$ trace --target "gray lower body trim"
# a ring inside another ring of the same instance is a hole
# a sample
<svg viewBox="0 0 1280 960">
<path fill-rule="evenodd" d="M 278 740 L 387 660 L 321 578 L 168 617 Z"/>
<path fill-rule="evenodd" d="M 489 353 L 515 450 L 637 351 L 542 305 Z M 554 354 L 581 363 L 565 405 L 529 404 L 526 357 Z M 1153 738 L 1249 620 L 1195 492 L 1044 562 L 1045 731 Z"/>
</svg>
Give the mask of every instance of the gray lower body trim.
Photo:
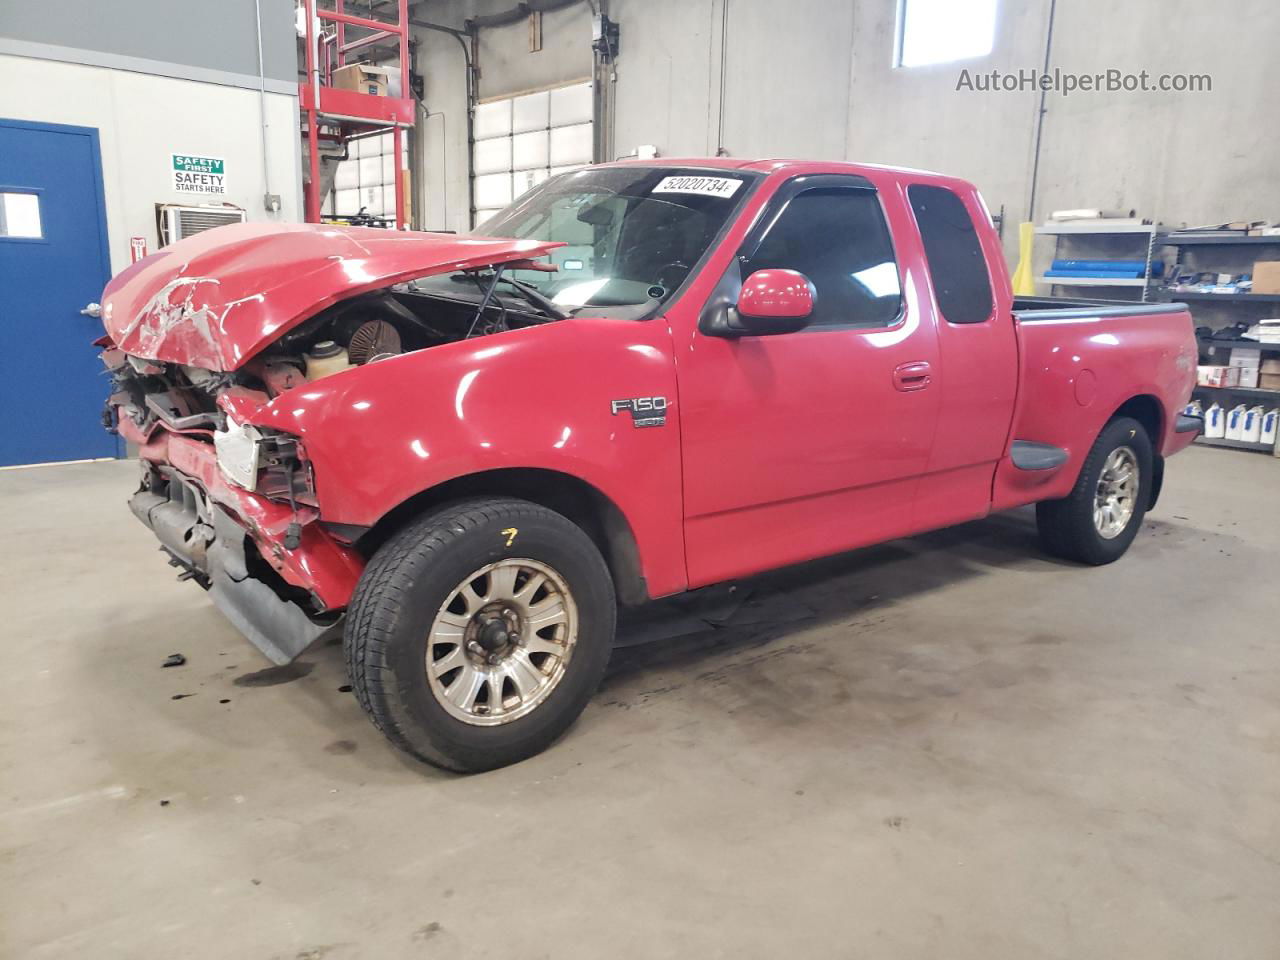
<svg viewBox="0 0 1280 960">
<path fill-rule="evenodd" d="M 1013 312 L 1018 322 L 1029 322 L 1074 319 L 1086 319 L 1116 316 L 1132 316 L 1183 313 L 1188 310 L 1185 303 L 1151 303 L 1108 300 L 1078 300 L 1074 298 L 1014 297 Z"/>
<path fill-rule="evenodd" d="M 1204 424 L 1204 418 L 1183 414 L 1179 414 L 1175 421 L 1175 432 L 1179 433 L 1202 432 Z"/>
<path fill-rule="evenodd" d="M 1068 459 L 1068 452 L 1061 448 L 1047 444 L 1021 440 L 1014 440 L 1011 446 L 1010 460 L 1019 469 L 1036 471 L 1054 469 L 1066 463 Z"/>
<path fill-rule="evenodd" d="M 249 89 L 257 91 L 261 82 L 264 92 L 298 96 L 298 86 L 296 82 L 272 78 L 260 80 L 258 76 L 92 50 L 0 37 L 0 54 L 107 68 L 136 73 Z"/>
</svg>

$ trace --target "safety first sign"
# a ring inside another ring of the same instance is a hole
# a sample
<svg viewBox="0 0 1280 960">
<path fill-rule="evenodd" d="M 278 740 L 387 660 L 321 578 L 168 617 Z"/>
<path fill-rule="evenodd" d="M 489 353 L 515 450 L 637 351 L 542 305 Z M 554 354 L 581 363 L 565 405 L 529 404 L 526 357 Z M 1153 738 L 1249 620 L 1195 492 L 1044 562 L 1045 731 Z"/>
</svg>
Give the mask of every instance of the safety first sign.
<svg viewBox="0 0 1280 960">
<path fill-rule="evenodd" d="M 172 154 L 173 187 L 177 192 L 206 195 L 226 195 L 225 162 L 223 158 L 180 154 Z"/>
</svg>

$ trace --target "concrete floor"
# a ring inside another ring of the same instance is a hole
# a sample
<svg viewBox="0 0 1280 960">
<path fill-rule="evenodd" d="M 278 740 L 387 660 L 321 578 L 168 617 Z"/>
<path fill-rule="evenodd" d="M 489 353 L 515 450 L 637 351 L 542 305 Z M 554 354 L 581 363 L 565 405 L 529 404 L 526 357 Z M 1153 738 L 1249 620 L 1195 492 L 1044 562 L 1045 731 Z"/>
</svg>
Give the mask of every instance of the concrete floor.
<svg viewBox="0 0 1280 960">
<path fill-rule="evenodd" d="M 1275 958 L 1280 950 L 1280 514 L 1276 501 L 1280 463 L 1252 454 L 1194 448 L 1171 463 L 1165 499 L 1126 559 L 1108 569 L 1073 568 L 1037 554 L 1027 511 L 775 574 L 738 588 L 746 598 L 723 626 L 617 651 L 608 682 L 568 737 L 546 754 L 513 768 L 470 778 L 447 775 L 400 757 L 364 719 L 345 684 L 338 647 L 309 651 L 296 671 L 273 671 L 219 616 L 196 586 L 175 583 L 150 537 L 123 506 L 135 468 L 113 462 L 0 472 L 4 664 L 0 684 L 0 956 L 28 958 L 591 958 L 856 956 L 906 958 Z M 160 669 L 171 652 L 187 654 L 186 667 Z"/>
</svg>

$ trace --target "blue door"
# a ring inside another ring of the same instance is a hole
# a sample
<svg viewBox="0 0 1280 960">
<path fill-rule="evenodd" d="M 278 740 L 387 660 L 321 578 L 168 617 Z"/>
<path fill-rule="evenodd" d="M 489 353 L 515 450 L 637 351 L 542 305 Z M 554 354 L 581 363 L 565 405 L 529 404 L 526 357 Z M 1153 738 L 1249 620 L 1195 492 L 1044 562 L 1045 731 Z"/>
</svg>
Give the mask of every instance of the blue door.
<svg viewBox="0 0 1280 960">
<path fill-rule="evenodd" d="M 104 333 L 100 320 L 80 312 L 99 299 L 110 274 L 98 136 L 93 128 L 0 120 L 0 371 L 0 466 L 118 456 L 119 442 L 103 430 L 100 416 L 110 387 L 92 341 Z"/>
</svg>

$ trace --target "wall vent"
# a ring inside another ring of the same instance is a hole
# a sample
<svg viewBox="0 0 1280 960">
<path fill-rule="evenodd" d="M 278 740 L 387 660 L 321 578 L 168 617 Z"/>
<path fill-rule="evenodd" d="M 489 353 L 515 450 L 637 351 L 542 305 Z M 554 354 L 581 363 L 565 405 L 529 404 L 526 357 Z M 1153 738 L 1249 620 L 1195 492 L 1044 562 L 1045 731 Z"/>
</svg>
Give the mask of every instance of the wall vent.
<svg viewBox="0 0 1280 960">
<path fill-rule="evenodd" d="M 190 206 L 167 204 L 157 204 L 158 231 L 161 247 L 213 228 L 230 224 L 245 222 L 246 214 L 243 209 L 229 205 Z"/>
</svg>

